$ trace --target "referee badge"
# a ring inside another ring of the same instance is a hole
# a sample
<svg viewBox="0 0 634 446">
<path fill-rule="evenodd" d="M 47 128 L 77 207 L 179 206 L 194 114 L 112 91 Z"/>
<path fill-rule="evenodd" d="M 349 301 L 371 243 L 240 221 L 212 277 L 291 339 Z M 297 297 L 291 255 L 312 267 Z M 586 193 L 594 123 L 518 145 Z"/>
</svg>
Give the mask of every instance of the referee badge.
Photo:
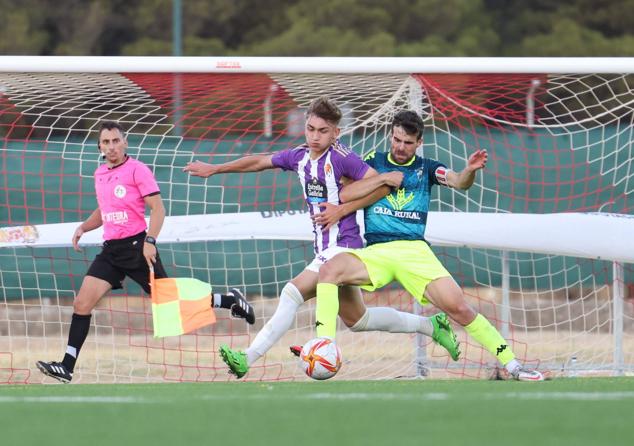
<svg viewBox="0 0 634 446">
<path fill-rule="evenodd" d="M 121 198 L 120 199 L 125 197 L 127 192 L 126 188 L 122 185 L 116 185 L 114 189 L 114 194 L 117 198 Z"/>
</svg>

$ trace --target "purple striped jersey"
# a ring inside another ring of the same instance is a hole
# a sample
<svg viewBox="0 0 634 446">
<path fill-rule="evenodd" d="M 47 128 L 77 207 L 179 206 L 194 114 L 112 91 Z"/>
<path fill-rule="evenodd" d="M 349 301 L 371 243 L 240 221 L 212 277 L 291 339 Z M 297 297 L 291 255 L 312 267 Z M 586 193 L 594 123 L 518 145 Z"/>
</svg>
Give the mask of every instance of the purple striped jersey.
<svg viewBox="0 0 634 446">
<path fill-rule="evenodd" d="M 321 211 L 319 204 L 326 202 L 337 205 L 341 204 L 339 194 L 343 186 L 341 181 L 342 177 L 357 180 L 363 178 L 369 167 L 359 156 L 337 140 L 317 159 L 311 160 L 309 147 L 305 144 L 294 148 L 281 151 L 273 155 L 272 162 L 274 166 L 286 170 L 292 170 L 297 172 L 311 217 Z M 313 224 L 315 254 L 319 253 L 328 248 L 336 246 L 354 248 L 359 248 L 364 245 L 356 219 L 356 212 L 344 217 L 327 231 L 323 231 L 321 226 Z"/>
</svg>

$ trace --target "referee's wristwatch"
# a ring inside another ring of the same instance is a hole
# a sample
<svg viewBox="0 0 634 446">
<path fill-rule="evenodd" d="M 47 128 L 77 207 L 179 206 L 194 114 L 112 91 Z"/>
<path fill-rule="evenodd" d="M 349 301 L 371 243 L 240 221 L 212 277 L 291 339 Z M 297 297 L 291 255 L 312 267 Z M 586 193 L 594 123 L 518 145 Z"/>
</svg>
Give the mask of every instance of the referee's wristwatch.
<svg viewBox="0 0 634 446">
<path fill-rule="evenodd" d="M 156 239 L 154 237 L 150 236 L 146 236 L 145 241 L 147 243 L 154 245 L 156 245 Z"/>
</svg>

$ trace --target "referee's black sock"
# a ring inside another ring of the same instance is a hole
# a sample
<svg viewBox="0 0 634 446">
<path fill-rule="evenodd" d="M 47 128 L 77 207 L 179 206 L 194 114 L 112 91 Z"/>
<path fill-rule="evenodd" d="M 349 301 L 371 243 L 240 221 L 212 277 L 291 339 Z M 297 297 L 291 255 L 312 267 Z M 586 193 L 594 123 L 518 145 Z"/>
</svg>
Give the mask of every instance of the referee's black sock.
<svg viewBox="0 0 634 446">
<path fill-rule="evenodd" d="M 69 332 L 68 343 L 66 353 L 61 363 L 72 373 L 73 372 L 78 355 L 83 344 L 88 335 L 89 329 L 90 327 L 91 315 L 84 315 L 74 314 L 73 313 Z"/>
</svg>

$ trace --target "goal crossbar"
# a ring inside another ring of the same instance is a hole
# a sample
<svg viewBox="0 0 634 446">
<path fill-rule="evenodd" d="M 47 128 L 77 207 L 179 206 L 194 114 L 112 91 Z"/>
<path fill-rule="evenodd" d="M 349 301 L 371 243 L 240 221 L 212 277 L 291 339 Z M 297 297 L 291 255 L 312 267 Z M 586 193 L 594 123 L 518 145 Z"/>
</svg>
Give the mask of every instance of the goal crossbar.
<svg viewBox="0 0 634 446">
<path fill-rule="evenodd" d="M 158 73 L 351 73 L 555 73 L 634 73 L 634 57 L 514 57 L 502 58 L 480 57 L 139 57 L 103 56 L 86 57 L 78 56 L 0 56 L 0 72 L 41 72 Z"/>
</svg>

